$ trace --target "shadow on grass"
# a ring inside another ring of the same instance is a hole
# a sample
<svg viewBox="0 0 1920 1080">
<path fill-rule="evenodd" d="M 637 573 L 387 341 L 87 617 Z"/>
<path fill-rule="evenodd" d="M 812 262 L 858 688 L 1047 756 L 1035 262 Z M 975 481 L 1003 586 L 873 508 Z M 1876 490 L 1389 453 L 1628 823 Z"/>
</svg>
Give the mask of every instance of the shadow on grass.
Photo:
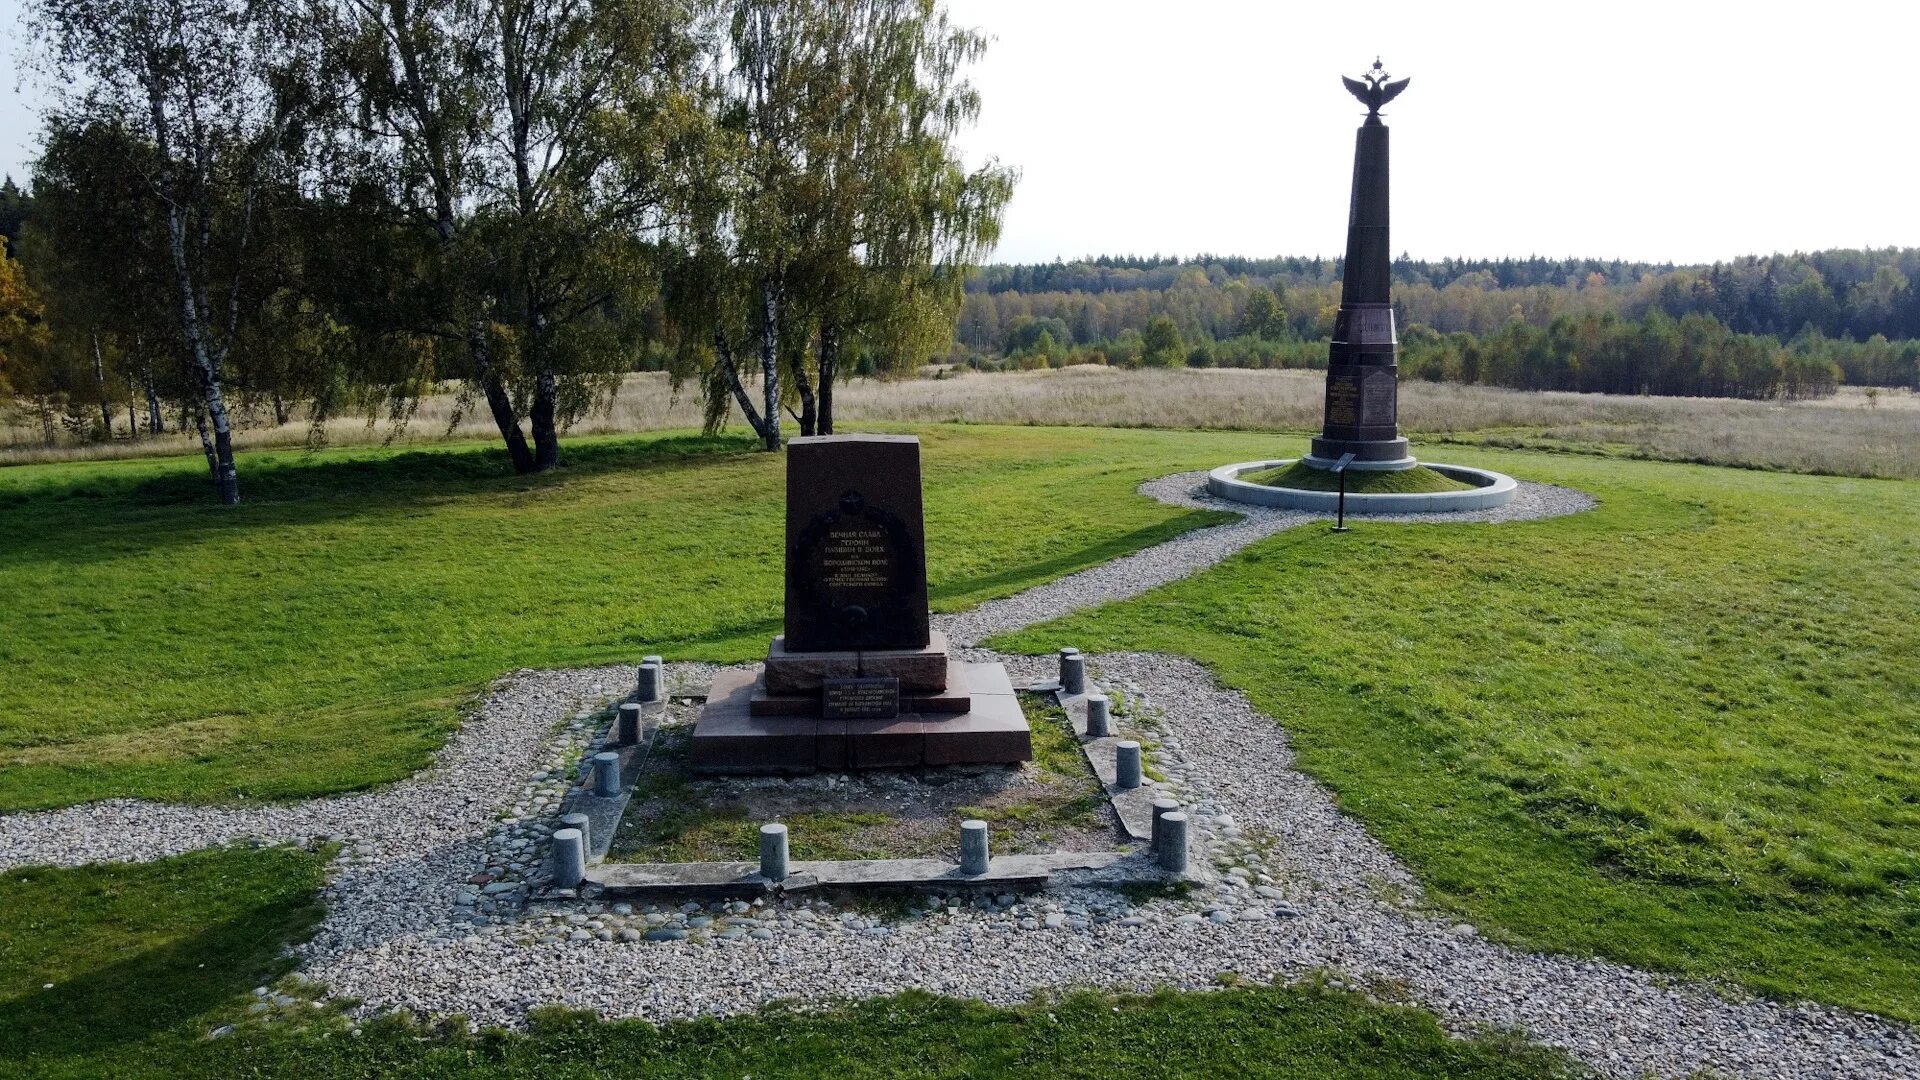
<svg viewBox="0 0 1920 1080">
<path fill-rule="evenodd" d="M 0 1061 L 74 1057 L 145 1039 L 193 1021 L 292 967 L 279 953 L 283 945 L 304 937 L 322 916 L 312 890 L 319 882 L 320 856 L 298 851 L 225 849 L 145 865 L 21 870 L 0 878 L 0 914 L 10 926 L 0 941 L 0 993 L 32 987 L 29 992 L 0 1001 Z M 165 942 L 146 949 L 139 945 L 155 937 Z M 220 921 L 201 923 L 211 913 Z"/>
<path fill-rule="evenodd" d="M 939 611 L 956 611 L 993 597 L 1018 592 L 1019 588 L 1099 565 L 1193 531 L 1239 519 L 1239 515 L 1205 510 L 1195 510 L 1183 515 L 1044 560 L 1005 569 L 997 573 L 943 584 L 931 590 L 931 599 Z"/>
<path fill-rule="evenodd" d="M 642 469 L 658 472 L 685 471 L 753 453 L 753 445 L 733 437 L 678 436 L 596 440 L 568 446 L 563 467 L 550 473 L 522 476 L 512 473 L 503 450 L 487 447 L 386 452 L 355 449 L 334 457 L 290 451 L 245 455 L 241 462 L 242 504 L 234 509 L 217 505 L 199 463 L 121 475 L 65 469 L 42 480 L 0 488 L 0 531 L 25 539 L 0 555 L 0 565 L 54 559 L 67 563 L 190 542 L 220 530 L 291 524 L 310 525 L 413 506 L 429 500 L 480 493 L 511 496 L 594 475 Z"/>
<path fill-rule="evenodd" d="M 490 445 L 398 450 L 359 447 L 315 451 L 283 450 L 258 451 L 239 455 L 243 504 L 269 504 L 336 495 L 403 491 L 411 495 L 505 485 L 534 486 L 575 475 L 695 459 L 743 455 L 754 452 L 755 444 L 735 436 L 636 436 L 565 443 L 562 468 L 552 472 L 525 476 L 514 475 L 504 450 Z M 142 505 L 201 507 L 216 505 L 204 468 L 198 459 L 160 459 L 120 474 L 88 463 L 59 467 L 25 481 L 0 472 L 11 483 L 0 489 L 0 511 L 65 502 L 94 505 L 103 500 L 126 500 Z"/>
</svg>

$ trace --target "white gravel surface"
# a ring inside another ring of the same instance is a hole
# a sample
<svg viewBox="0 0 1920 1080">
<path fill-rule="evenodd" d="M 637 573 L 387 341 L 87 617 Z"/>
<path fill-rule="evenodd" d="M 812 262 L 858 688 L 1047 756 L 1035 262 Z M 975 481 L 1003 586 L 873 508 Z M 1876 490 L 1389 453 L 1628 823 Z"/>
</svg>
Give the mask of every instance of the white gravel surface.
<svg viewBox="0 0 1920 1080">
<path fill-rule="evenodd" d="M 1608 1076 L 1683 1076 L 1704 1069 L 1751 1077 L 1920 1077 L 1920 1046 L 1909 1027 L 1818 1005 L 1783 1006 L 1597 961 L 1529 954 L 1489 942 L 1468 927 L 1420 910 L 1414 878 L 1311 779 L 1296 771 L 1285 732 L 1192 661 L 1137 653 L 1092 657 L 1094 678 L 1126 693 L 1121 726 L 1158 742 L 1157 764 L 1195 819 L 1196 893 L 1134 906 L 1118 894 L 1070 879 L 1038 896 L 922 897 L 905 919 L 882 920 L 817 900 L 649 907 L 593 901 L 522 903 L 553 813 L 604 722 L 603 703 L 628 691 L 630 668 L 515 673 L 499 682 L 427 774 L 381 790 L 282 807 L 186 808 L 123 800 L 0 819 L 0 867 L 148 859 L 248 837 L 277 842 L 335 838 L 347 846 L 327 890 L 329 916 L 304 953 L 303 973 L 372 1010 L 401 1008 L 514 1025 L 535 1005 L 559 1003 L 652 1020 L 747 1011 L 780 997 L 823 1001 L 917 988 L 1011 1004 L 1042 988 L 1210 988 L 1222 971 L 1257 980 L 1330 970 L 1352 980 L 1392 979 L 1457 1032 L 1505 1026 L 1567 1051 Z M 1203 474 L 1183 474 L 1142 488 L 1169 501 L 1251 510 L 1246 521 L 1204 531 L 946 620 L 957 645 L 1144 590 L 1211 565 L 1254 540 L 1316 516 L 1203 501 L 1192 493 Z M 1524 484 L 1514 505 L 1461 518 L 1498 521 L 1571 512 L 1592 504 L 1577 492 Z M 1002 657 L 1019 683 L 1052 674 L 1048 658 Z M 705 685 L 712 668 L 673 664 L 670 683 L 682 689 Z"/>
</svg>

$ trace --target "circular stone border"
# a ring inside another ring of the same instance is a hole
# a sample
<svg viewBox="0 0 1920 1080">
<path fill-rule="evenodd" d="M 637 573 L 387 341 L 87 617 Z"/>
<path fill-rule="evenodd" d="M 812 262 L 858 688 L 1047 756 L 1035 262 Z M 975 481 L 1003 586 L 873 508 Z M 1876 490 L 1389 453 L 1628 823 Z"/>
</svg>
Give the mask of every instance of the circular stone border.
<svg viewBox="0 0 1920 1080">
<path fill-rule="evenodd" d="M 1475 485 L 1469 490 L 1426 493 L 1346 493 L 1347 514 L 1397 514 L 1483 510 L 1506 505 L 1514 498 L 1518 485 L 1514 479 L 1502 473 L 1462 466 L 1427 463 L 1427 467 L 1450 478 Z M 1216 497 L 1247 504 L 1333 513 L 1337 510 L 1338 493 L 1269 486 L 1236 479 L 1242 474 L 1291 465 L 1296 458 L 1228 464 L 1209 471 L 1206 489 Z"/>
</svg>

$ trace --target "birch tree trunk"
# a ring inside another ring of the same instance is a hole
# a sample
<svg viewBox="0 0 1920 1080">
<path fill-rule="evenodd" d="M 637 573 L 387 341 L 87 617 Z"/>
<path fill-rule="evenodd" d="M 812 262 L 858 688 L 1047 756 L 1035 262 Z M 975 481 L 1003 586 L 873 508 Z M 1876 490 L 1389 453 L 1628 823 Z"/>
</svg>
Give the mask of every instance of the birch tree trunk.
<svg viewBox="0 0 1920 1080">
<path fill-rule="evenodd" d="M 765 423 L 754 405 L 743 384 L 731 349 L 722 333 L 716 329 L 714 336 L 716 357 L 728 390 L 757 436 L 764 440 L 767 436 Z"/>
<path fill-rule="evenodd" d="M 231 420 L 222 390 L 218 367 L 206 341 L 196 281 L 188 260 L 186 226 L 179 201 L 167 200 L 168 241 L 176 284 L 179 291 L 182 332 L 201 385 L 204 413 L 198 417 L 203 445 L 207 443 L 205 428 L 208 417 L 212 420 L 213 438 L 209 452 L 215 485 L 223 505 L 239 504 L 237 471 L 232 454 Z M 157 75 L 149 81 L 149 106 L 158 138 L 163 190 L 173 191 L 172 148 L 167 137 L 169 127 L 160 90 L 161 80 Z"/>
<path fill-rule="evenodd" d="M 778 451 L 782 444 L 780 413 L 779 371 L 777 353 L 779 312 L 776 284 L 771 279 L 762 281 L 760 299 L 762 318 L 760 353 L 763 376 L 764 425 L 761 432 L 767 451 Z"/>
<path fill-rule="evenodd" d="M 103 424 L 103 437 L 109 441 L 113 437 L 112 408 L 104 371 L 103 359 L 98 333 L 90 334 L 95 375 L 99 396 L 99 406 Z"/>
<path fill-rule="evenodd" d="M 557 378 L 551 370 L 541 370 L 536 377 L 534 399 L 529 413 L 534 443 L 533 471 L 542 472 L 558 466 L 560 457 L 556 424 Z"/>
<path fill-rule="evenodd" d="M 218 484 L 219 471 L 215 447 L 209 436 L 204 406 L 196 406 L 193 410 L 193 418 L 207 462 L 211 477 Z"/>
<path fill-rule="evenodd" d="M 816 434 L 829 435 L 834 434 L 833 390 L 836 377 L 839 348 L 838 327 L 830 316 L 822 321 L 818 346 L 819 410 Z"/>
<path fill-rule="evenodd" d="M 816 435 L 817 412 L 814 388 L 805 367 L 804 352 L 798 356 L 792 370 L 792 376 L 796 393 L 801 402 L 801 409 L 797 415 L 802 438 Z"/>
<path fill-rule="evenodd" d="M 157 393 L 152 365 L 150 359 L 145 362 L 143 381 L 143 388 L 147 405 L 149 433 L 155 436 L 163 434 L 165 430 L 164 418 L 159 397 Z"/>
<path fill-rule="evenodd" d="M 505 442 L 513 469 L 518 475 L 534 472 L 534 459 L 513 408 L 510 396 L 491 364 L 491 350 L 485 327 L 475 319 L 468 327 L 469 347 L 477 378 L 481 385 L 490 413 Z"/>
</svg>

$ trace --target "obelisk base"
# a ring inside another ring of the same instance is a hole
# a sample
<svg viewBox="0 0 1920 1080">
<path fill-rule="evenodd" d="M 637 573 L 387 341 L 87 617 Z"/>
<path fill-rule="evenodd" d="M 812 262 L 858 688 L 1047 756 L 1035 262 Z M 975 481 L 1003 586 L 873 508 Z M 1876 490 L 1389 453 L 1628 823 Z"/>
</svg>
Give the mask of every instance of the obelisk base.
<svg viewBox="0 0 1920 1080">
<path fill-rule="evenodd" d="M 1310 453 L 1301 460 L 1310 467 L 1331 470 L 1336 467 L 1340 458 L 1349 453 L 1356 455 L 1347 468 L 1357 471 L 1395 471 L 1413 468 L 1419 463 L 1409 452 L 1409 442 L 1405 437 L 1386 440 L 1348 440 L 1317 437 L 1312 440 Z"/>
</svg>

